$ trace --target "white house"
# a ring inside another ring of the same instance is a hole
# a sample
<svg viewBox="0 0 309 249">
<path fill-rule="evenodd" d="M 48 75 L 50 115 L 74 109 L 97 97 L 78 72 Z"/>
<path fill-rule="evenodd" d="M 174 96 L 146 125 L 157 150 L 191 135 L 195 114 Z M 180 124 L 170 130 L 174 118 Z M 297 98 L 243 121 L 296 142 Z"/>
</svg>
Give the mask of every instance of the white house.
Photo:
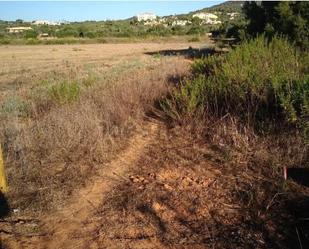
<svg viewBox="0 0 309 249">
<path fill-rule="evenodd" d="M 202 13 L 197 13 L 192 16 L 195 17 L 196 17 L 203 20 L 211 19 L 214 20 L 218 19 L 218 16 L 211 13 L 206 13 L 200 12 Z"/>
<path fill-rule="evenodd" d="M 233 12 L 231 13 L 227 13 L 227 14 L 230 18 L 229 19 L 231 20 L 236 19 L 234 18 L 240 14 L 237 12 Z"/>
<path fill-rule="evenodd" d="M 21 33 L 28 30 L 32 30 L 32 28 L 30 27 L 9 27 L 11 28 L 6 28 L 9 33 Z"/>
<path fill-rule="evenodd" d="M 172 22 L 172 26 L 184 26 L 190 23 L 188 20 L 175 20 Z"/>
<path fill-rule="evenodd" d="M 53 22 L 45 20 L 37 20 L 33 22 L 33 25 L 42 25 L 57 26 L 62 24 L 59 22 Z"/>
<path fill-rule="evenodd" d="M 151 21 L 156 19 L 157 17 L 155 14 L 151 13 L 140 13 L 142 14 L 138 14 L 136 17 L 138 21 L 146 21 L 150 20 Z"/>
<path fill-rule="evenodd" d="M 219 24 L 222 22 L 218 20 L 218 16 L 214 14 L 210 13 L 206 13 L 200 12 L 202 13 L 197 13 L 192 16 L 193 18 L 196 17 L 204 21 L 203 22 L 203 23 L 208 24 Z"/>
</svg>

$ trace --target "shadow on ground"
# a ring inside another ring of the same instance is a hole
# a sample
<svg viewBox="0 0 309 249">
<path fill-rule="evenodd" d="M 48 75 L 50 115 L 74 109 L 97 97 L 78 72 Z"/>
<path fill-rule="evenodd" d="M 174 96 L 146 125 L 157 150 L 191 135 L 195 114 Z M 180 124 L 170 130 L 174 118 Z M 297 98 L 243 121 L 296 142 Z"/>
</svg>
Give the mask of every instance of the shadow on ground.
<svg viewBox="0 0 309 249">
<path fill-rule="evenodd" d="M 209 47 L 203 48 L 194 48 L 190 47 L 187 49 L 167 50 L 163 50 L 151 52 L 147 52 L 144 54 L 155 56 L 183 56 L 187 58 L 193 59 L 194 58 L 199 58 L 217 53 L 221 53 L 211 48 L 207 48 Z"/>
<path fill-rule="evenodd" d="M 117 188 L 117 195 L 111 195 L 99 209 L 103 220 L 99 233 L 106 230 L 105 238 L 109 238 L 116 247 L 127 246 L 131 248 L 246 248 L 268 249 L 270 248 L 291 249 L 309 248 L 308 237 L 308 220 L 309 201 L 308 192 L 302 193 L 300 187 L 292 183 L 291 194 L 282 193 L 283 177 L 274 173 L 271 168 L 253 164 L 244 168 L 223 159 L 223 152 L 212 150 L 204 144 L 197 143 L 183 133 L 176 135 L 169 132 L 165 134 L 159 134 L 156 142 L 148 147 L 147 151 L 138 162 L 137 171 L 127 181 L 123 181 Z M 295 192 L 299 192 L 296 200 Z"/>
<path fill-rule="evenodd" d="M 8 215 L 10 210 L 8 202 L 6 198 L 0 190 L 0 219 Z"/>
</svg>

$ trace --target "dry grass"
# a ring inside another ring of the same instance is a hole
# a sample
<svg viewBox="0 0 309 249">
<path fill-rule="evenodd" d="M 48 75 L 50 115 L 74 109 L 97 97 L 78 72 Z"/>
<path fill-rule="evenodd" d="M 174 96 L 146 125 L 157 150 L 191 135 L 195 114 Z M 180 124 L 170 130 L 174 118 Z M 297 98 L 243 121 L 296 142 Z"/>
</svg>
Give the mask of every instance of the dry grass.
<svg viewBox="0 0 309 249">
<path fill-rule="evenodd" d="M 105 73 L 97 68 L 87 76 L 79 75 L 80 67 L 73 67 L 59 76 L 55 75 L 45 82 L 34 84 L 29 88 L 21 87 L 14 98 L 7 98 L 1 113 L 4 121 L 1 125 L 1 138 L 5 143 L 5 152 L 11 190 L 9 198 L 11 205 L 25 212 L 30 211 L 36 213 L 50 211 L 65 204 L 64 199 L 84 184 L 122 149 L 127 145 L 127 139 L 141 123 L 146 113 L 159 116 L 166 124 L 159 123 L 160 128 L 144 149 L 132 172 L 116 180 L 114 190 L 97 202 L 100 206 L 92 206 L 95 216 L 83 217 L 83 231 L 77 226 L 69 236 L 74 236 L 86 247 L 127 248 L 293 248 L 298 242 L 295 228 L 298 224 L 296 211 L 303 211 L 297 206 L 308 200 L 309 191 L 291 182 L 283 182 L 281 170 L 282 166 L 297 166 L 309 163 L 308 147 L 295 129 L 266 134 L 257 134 L 232 115 L 226 115 L 220 118 L 193 115 L 180 126 L 169 123 L 162 112 L 156 109 L 158 100 L 170 94 L 171 84 L 177 83 L 188 71 L 188 61 L 177 58 L 166 58 L 160 55 L 147 61 L 137 61 L 112 67 Z"/>
<path fill-rule="evenodd" d="M 126 139 L 139 124 L 146 112 L 150 111 L 155 101 L 166 93 L 168 89 L 167 80 L 171 77 L 185 73 L 187 69 L 187 62 L 181 59 L 172 58 L 153 61 L 144 64 L 140 63 L 136 67 L 136 61 L 133 60 L 133 67 L 126 64 L 114 68 L 106 74 L 95 74 L 95 79 L 73 79 L 72 72 L 68 80 L 59 82 L 57 78 L 36 85 L 29 90 L 21 93 L 19 97 L 26 110 L 19 110 L 16 99 L 13 100 L 13 107 L 7 112 L 1 112 L 4 121 L 1 126 L 1 135 L 5 150 L 8 177 L 11 190 L 9 196 L 11 206 L 22 211 L 46 211 L 62 204 L 65 197 L 85 182 L 90 175 L 94 174 L 97 167 L 101 167 L 112 158 L 114 154 L 126 145 Z M 75 87 L 78 87 L 78 91 L 74 91 Z M 66 87 L 58 86 L 62 84 Z"/>
<path fill-rule="evenodd" d="M 181 127 L 177 127 L 177 122 L 167 123 L 171 129 L 161 133 L 145 155 L 140 160 L 134 173 L 126 178 L 110 196 L 104 199 L 98 216 L 102 225 L 93 229 L 99 244 L 109 248 L 297 248 L 299 241 L 296 229 L 302 230 L 302 238 L 308 237 L 308 230 L 301 225 L 299 219 L 308 217 L 304 212 L 308 207 L 309 190 L 292 182 L 283 180 L 282 173 L 283 166 L 293 167 L 308 166 L 309 147 L 305 142 L 300 131 L 282 122 L 281 127 L 271 127 L 266 131 L 258 133 L 238 116 L 229 114 L 220 117 L 204 113 L 194 112 L 191 116 L 179 115 Z M 304 240 L 304 246 L 308 246 L 308 240 Z"/>
<path fill-rule="evenodd" d="M 60 74 L 68 74 L 70 70 L 78 70 L 79 74 L 84 73 L 89 73 L 89 70 L 96 72 L 101 73 L 117 64 L 122 63 L 128 60 L 132 60 L 132 57 L 137 57 L 141 60 L 147 60 L 147 56 L 143 54 L 148 52 L 171 49 L 186 49 L 190 46 L 196 47 L 202 44 L 190 43 L 186 41 L 163 43 L 158 42 L 117 44 L 96 44 L 74 45 L 60 45 L 8 46 L 0 46 L 0 84 L 1 96 L 3 92 L 11 89 L 15 92 L 22 87 L 33 85 L 31 83 L 39 79 L 43 80 L 52 77 L 56 77 Z"/>
</svg>

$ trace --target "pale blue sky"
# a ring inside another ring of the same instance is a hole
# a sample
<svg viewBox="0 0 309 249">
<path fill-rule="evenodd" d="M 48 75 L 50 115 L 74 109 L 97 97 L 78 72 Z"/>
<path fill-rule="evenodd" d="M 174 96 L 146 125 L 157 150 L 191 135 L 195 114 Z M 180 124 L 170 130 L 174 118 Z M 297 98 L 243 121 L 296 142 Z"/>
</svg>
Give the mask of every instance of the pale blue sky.
<svg viewBox="0 0 309 249">
<path fill-rule="evenodd" d="M 72 21 L 96 20 L 115 19 L 123 19 L 131 17 L 139 13 L 146 12 L 152 12 L 160 16 L 185 13 L 217 4 L 225 1 L 0 1 L 0 20 L 11 20 L 22 19 L 28 21 L 36 20 L 40 19 L 54 21 L 59 21 L 63 20 Z"/>
</svg>

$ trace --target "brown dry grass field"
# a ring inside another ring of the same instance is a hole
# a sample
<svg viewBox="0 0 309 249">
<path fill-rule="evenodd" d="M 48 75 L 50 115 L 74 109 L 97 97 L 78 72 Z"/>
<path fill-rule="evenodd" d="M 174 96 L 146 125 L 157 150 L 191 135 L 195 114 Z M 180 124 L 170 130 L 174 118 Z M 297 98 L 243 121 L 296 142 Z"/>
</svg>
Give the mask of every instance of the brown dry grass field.
<svg viewBox="0 0 309 249">
<path fill-rule="evenodd" d="M 96 44 L 74 45 L 65 45 L 9 46 L 0 46 L 0 84 L 1 94 L 5 94 L 5 90 L 14 89 L 15 92 L 15 86 L 35 81 L 39 78 L 44 79 L 48 76 L 43 73 L 67 74 L 69 69 L 81 71 L 97 70 L 101 72 L 119 63 L 123 63 L 129 60 L 147 60 L 149 56 L 144 55 L 147 52 L 152 52 L 171 49 L 186 49 L 190 46 L 198 46 L 202 44 L 181 42 L 183 43 L 139 43 L 117 44 Z"/>
<path fill-rule="evenodd" d="M 280 169 L 269 167 L 269 162 L 278 151 L 276 146 L 270 149 L 271 153 L 265 153 L 265 147 L 250 147 L 249 138 L 239 134 L 232 119 L 220 127 L 213 123 L 214 133 L 229 136 L 240 149 L 235 151 L 226 150 L 219 140 L 192 135 L 189 129 L 170 125 L 160 107 L 160 101 L 171 93 L 174 86 L 190 76 L 190 47 L 199 48 L 206 44 L 180 42 L 160 43 L 18 46 L 0 46 L 0 140 L 3 148 L 9 191 L 1 200 L 0 216 L 0 247 L 5 249 L 34 248 L 80 249 L 85 248 L 269 248 L 298 248 L 293 217 L 289 209 L 291 200 L 302 199 L 308 192 L 292 182 L 283 182 Z M 292 149 L 286 157 L 290 159 L 304 154 Z M 241 148 L 252 148 L 243 154 Z"/>
</svg>

